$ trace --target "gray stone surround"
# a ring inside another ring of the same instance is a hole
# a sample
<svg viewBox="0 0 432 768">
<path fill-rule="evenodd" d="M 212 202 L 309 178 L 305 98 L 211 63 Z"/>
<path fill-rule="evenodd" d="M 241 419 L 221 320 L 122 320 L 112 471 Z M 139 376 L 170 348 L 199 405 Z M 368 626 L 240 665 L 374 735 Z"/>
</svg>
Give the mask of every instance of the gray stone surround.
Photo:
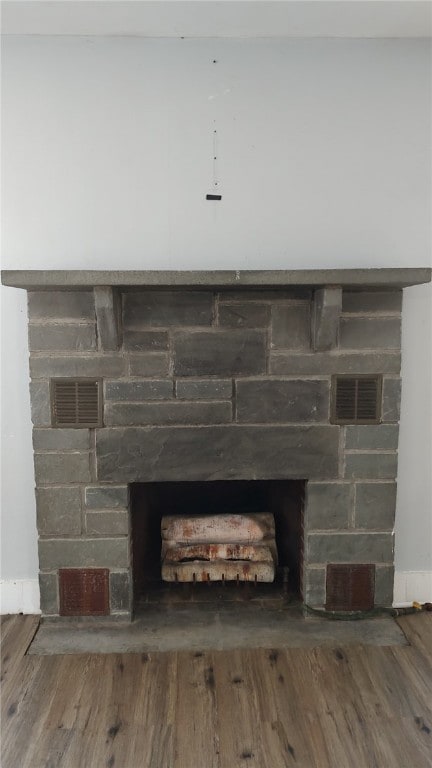
<svg viewBox="0 0 432 768">
<path fill-rule="evenodd" d="M 251 290 L 227 286 L 215 289 L 214 275 L 198 287 L 170 290 L 161 281 L 146 289 L 132 272 L 115 290 L 116 278 L 103 286 L 90 272 L 85 283 L 81 273 L 65 287 L 56 272 L 45 282 L 33 272 L 24 285 L 21 273 L 5 273 L 3 282 L 28 288 L 30 368 L 42 614 L 58 615 L 58 567 L 102 567 L 110 569 L 110 613 L 130 616 L 132 601 L 129 490 L 130 482 L 239 479 L 307 479 L 304 524 L 303 598 L 311 606 L 324 606 L 326 563 L 375 563 L 375 605 L 392 605 L 394 535 L 400 383 L 401 285 L 428 280 L 427 270 L 403 270 L 397 282 L 394 270 L 359 270 L 371 276 L 359 285 L 339 271 L 339 288 L 295 281 L 272 288 L 272 280 Z M 103 377 L 104 401 L 104 427 L 96 429 L 52 429 L 49 386 L 51 377 Z M 363 426 L 339 426 L 330 423 L 330 378 L 334 373 L 383 374 L 382 424 Z M 392 272 L 385 287 L 375 272 Z"/>
</svg>

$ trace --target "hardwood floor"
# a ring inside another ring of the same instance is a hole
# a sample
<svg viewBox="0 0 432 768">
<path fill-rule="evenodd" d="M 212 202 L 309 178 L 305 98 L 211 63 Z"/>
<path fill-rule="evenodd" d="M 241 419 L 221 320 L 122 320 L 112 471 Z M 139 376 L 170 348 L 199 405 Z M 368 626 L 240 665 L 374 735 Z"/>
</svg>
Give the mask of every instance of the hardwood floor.
<svg viewBox="0 0 432 768">
<path fill-rule="evenodd" d="M 335 648 L 209 652 L 58 656 L 25 656 L 38 623 L 37 617 L 9 616 L 2 620 L 2 768 L 421 768 L 432 767 L 432 612 L 398 619 L 412 645 L 387 647 L 355 646 Z"/>
</svg>

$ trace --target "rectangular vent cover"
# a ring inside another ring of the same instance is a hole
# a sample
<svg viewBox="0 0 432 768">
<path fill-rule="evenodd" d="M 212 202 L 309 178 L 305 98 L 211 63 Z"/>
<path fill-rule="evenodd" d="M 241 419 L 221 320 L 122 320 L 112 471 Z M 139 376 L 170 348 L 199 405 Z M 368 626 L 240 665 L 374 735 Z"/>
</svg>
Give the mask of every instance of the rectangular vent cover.
<svg viewBox="0 0 432 768">
<path fill-rule="evenodd" d="M 360 424 L 374 424 L 379 423 L 381 415 L 381 376 L 360 376 L 356 377 L 336 376 L 333 379 L 332 396 L 332 419 L 333 423 Z"/>
<path fill-rule="evenodd" d="M 80 569 L 59 569 L 60 597 L 60 616 L 82 616 L 109 615 L 109 569 Z"/>
<path fill-rule="evenodd" d="M 332 611 L 364 611 L 371 610 L 374 605 L 375 577 L 375 566 L 371 564 L 361 564 L 357 565 L 347 564 L 328 564 L 326 576 L 326 609 Z"/>
<path fill-rule="evenodd" d="M 64 427 L 85 428 L 102 426 L 102 380 L 76 379 L 51 379 L 51 398 L 52 424 L 56 427 Z"/>
</svg>

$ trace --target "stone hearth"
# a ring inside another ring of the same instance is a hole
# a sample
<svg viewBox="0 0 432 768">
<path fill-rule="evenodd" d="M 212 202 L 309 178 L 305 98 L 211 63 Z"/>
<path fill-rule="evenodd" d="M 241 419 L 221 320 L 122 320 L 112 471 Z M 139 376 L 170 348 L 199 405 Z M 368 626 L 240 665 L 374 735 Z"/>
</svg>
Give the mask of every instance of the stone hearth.
<svg viewBox="0 0 432 768">
<path fill-rule="evenodd" d="M 400 393 L 400 348 L 402 287 L 431 280 L 429 270 L 316 270 L 292 272 L 145 273 L 141 272 L 4 272 L 3 283 L 28 289 L 30 368 L 42 614 L 57 617 L 66 581 L 60 584 L 59 571 L 89 569 L 105 578 L 105 614 L 131 616 L 133 603 L 130 489 L 132 483 L 248 480 L 304 480 L 306 490 L 303 515 L 302 598 L 309 606 L 325 606 L 327 565 L 373 564 L 373 604 L 386 607 L 392 604 L 395 501 Z M 76 428 L 53 426 L 52 379 L 98 379 L 104 415 L 100 426 Z M 379 416 L 375 424 L 335 423 L 331 410 L 335 375 L 365 376 L 379 377 Z"/>
</svg>

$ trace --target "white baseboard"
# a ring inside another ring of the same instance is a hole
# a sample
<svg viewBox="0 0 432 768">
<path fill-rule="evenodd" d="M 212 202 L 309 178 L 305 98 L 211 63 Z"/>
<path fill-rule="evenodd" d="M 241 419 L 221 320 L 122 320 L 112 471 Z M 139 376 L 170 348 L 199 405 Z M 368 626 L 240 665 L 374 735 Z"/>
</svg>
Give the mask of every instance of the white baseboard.
<svg viewBox="0 0 432 768">
<path fill-rule="evenodd" d="M 432 571 L 400 571 L 396 570 L 394 578 L 394 596 L 393 605 L 397 607 L 409 606 L 415 601 L 421 603 L 428 602 L 432 602 Z"/>
<path fill-rule="evenodd" d="M 18 580 L 0 580 L 0 612 L 2 615 L 7 614 L 40 614 L 40 596 L 38 579 L 22 579 Z"/>
</svg>

